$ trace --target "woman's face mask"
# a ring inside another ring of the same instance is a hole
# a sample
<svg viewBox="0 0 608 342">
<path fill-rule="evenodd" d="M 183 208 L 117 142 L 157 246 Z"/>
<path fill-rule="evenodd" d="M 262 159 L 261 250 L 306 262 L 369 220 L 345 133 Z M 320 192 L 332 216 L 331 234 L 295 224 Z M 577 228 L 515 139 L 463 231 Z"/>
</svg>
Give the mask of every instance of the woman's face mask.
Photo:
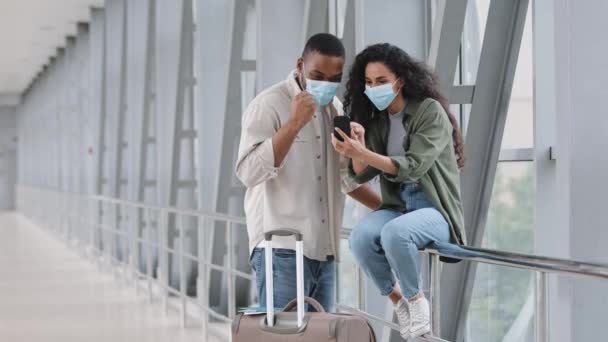
<svg viewBox="0 0 608 342">
<path fill-rule="evenodd" d="M 366 85 L 366 89 L 364 93 L 376 107 L 377 109 L 381 111 L 385 109 L 390 105 L 397 95 L 397 94 L 393 89 L 393 87 L 397 81 L 395 82 L 378 86 L 372 87 Z"/>
</svg>

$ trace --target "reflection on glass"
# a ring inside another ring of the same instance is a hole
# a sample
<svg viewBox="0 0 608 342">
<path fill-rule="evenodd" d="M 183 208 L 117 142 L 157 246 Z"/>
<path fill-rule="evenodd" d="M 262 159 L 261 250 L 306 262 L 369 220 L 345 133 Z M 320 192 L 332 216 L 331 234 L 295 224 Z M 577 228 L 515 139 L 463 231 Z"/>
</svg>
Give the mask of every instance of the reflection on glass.
<svg viewBox="0 0 608 342">
<path fill-rule="evenodd" d="M 344 34 L 344 29 L 346 17 L 347 6 L 352 5 L 354 4 L 348 4 L 348 0 L 337 0 L 336 4 L 337 30 L 337 35 L 339 38 L 343 38 Z"/>
<path fill-rule="evenodd" d="M 343 239 L 341 242 L 340 257 L 341 261 L 338 264 L 338 272 L 337 283 L 338 295 L 337 297 L 340 304 L 356 307 L 357 300 L 356 285 L 355 287 L 356 279 L 356 263 L 352 254 L 350 251 L 348 240 Z"/>
<path fill-rule="evenodd" d="M 502 144 L 502 148 L 531 148 L 533 145 L 533 112 L 534 108 L 533 87 L 533 56 L 532 33 L 531 10 L 529 7 L 527 14 L 519 54 L 508 111 L 505 129 Z"/>
<path fill-rule="evenodd" d="M 472 299 L 467 322 L 468 341 L 533 341 L 533 329 L 534 299 L 533 292 L 533 272 L 497 266 L 478 264 Z M 529 162 L 500 163 L 497 171 L 489 213 L 482 247 L 531 254 L 533 250 L 533 234 L 535 193 L 533 163 Z"/>
<path fill-rule="evenodd" d="M 341 261 L 338 265 L 338 273 L 337 282 L 338 294 L 337 298 L 339 303 L 353 307 L 356 307 L 357 297 L 355 282 L 356 282 L 356 262 L 350 250 L 348 240 L 341 240 L 340 257 Z M 352 228 L 367 214 L 372 211 L 371 210 L 347 196 L 346 197 L 343 219 L 343 227 Z M 376 178 L 368 183 L 376 192 L 380 193 L 379 183 Z"/>
<path fill-rule="evenodd" d="M 531 148 L 533 144 L 533 58 L 531 11 L 529 7 L 527 14 L 514 79 L 502 144 L 502 149 L 525 148 Z M 468 3 L 463 34 L 461 53 L 461 68 L 456 71 L 460 71 L 460 79 L 455 78 L 455 84 L 474 85 L 476 81 L 485 29 L 489 8 L 489 0 L 475 0 Z M 463 109 L 464 128 L 466 128 L 472 105 L 464 104 Z"/>
<path fill-rule="evenodd" d="M 465 18 L 465 25 L 463 29 L 463 35 L 461 51 L 462 69 L 462 84 L 474 85 L 477 77 L 477 72 L 479 65 L 479 58 L 481 51 L 489 9 L 490 0 L 476 0 L 468 2 Z"/>
</svg>

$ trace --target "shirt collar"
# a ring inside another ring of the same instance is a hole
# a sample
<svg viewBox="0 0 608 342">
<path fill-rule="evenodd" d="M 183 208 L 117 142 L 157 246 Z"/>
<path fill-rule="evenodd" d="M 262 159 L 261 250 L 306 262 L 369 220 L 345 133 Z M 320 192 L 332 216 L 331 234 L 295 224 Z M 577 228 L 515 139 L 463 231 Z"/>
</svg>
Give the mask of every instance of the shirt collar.
<svg viewBox="0 0 608 342">
<path fill-rule="evenodd" d="M 417 111 L 421 103 L 420 101 L 413 99 L 407 99 L 405 111 L 405 114 L 410 115 L 414 115 Z"/>
<path fill-rule="evenodd" d="M 296 71 L 295 69 L 291 71 L 287 77 L 286 81 L 289 95 L 292 99 L 302 91 L 299 84 L 296 79 L 297 75 L 297 69 Z"/>
</svg>

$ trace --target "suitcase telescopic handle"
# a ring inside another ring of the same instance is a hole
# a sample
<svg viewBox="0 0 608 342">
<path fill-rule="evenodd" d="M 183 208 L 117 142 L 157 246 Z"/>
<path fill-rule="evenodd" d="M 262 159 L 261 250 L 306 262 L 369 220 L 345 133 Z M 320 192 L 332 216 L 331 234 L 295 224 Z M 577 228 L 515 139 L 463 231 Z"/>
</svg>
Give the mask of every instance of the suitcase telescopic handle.
<svg viewBox="0 0 608 342">
<path fill-rule="evenodd" d="M 265 232 L 264 235 L 266 241 L 271 241 L 273 236 L 295 236 L 296 241 L 301 241 L 303 240 L 302 235 L 299 231 L 292 229 L 279 229 L 277 230 L 272 230 L 268 232 Z"/>
<path fill-rule="evenodd" d="M 305 305 L 304 294 L 304 277 L 303 238 L 301 232 L 291 229 L 280 229 L 267 232 L 264 235 L 266 243 L 265 250 L 265 265 L 266 287 L 266 293 L 267 323 L 269 327 L 274 327 L 274 319 L 273 276 L 272 272 L 273 268 L 272 261 L 272 236 L 294 236 L 296 241 L 296 258 L 297 286 L 297 326 L 302 327 L 304 323 L 304 309 Z"/>
</svg>

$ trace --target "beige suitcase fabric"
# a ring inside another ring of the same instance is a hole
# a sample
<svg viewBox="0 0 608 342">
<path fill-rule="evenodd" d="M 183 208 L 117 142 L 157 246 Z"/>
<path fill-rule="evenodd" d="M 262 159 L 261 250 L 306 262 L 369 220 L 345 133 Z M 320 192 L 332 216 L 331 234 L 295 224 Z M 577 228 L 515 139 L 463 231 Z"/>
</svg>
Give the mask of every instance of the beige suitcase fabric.
<svg viewBox="0 0 608 342">
<path fill-rule="evenodd" d="M 232 324 L 232 342 L 285 341 L 309 341 L 322 342 L 326 341 L 347 342 L 376 342 L 375 335 L 370 325 L 364 318 L 354 315 L 334 313 L 320 312 L 307 312 L 305 318 L 305 325 L 298 330 L 296 322 L 297 318 L 295 312 L 290 312 L 295 304 L 295 299 L 281 312 L 277 312 L 275 316 L 275 325 L 272 329 L 266 325 L 266 314 L 246 316 L 240 313 Z M 316 300 L 307 297 L 305 301 L 315 307 L 320 305 Z"/>
</svg>

